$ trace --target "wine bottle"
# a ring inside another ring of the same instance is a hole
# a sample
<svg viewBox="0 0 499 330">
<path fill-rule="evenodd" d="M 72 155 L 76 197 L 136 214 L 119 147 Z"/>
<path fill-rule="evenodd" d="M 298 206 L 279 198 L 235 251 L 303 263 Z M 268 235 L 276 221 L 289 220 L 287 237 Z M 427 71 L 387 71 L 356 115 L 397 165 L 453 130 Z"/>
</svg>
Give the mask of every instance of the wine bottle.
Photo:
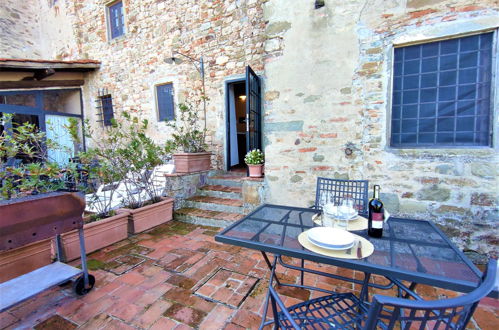
<svg viewBox="0 0 499 330">
<path fill-rule="evenodd" d="M 374 237 L 381 237 L 383 232 L 384 211 L 383 204 L 379 197 L 380 185 L 374 185 L 373 198 L 369 201 L 368 206 L 369 213 L 368 218 L 368 235 Z"/>
</svg>

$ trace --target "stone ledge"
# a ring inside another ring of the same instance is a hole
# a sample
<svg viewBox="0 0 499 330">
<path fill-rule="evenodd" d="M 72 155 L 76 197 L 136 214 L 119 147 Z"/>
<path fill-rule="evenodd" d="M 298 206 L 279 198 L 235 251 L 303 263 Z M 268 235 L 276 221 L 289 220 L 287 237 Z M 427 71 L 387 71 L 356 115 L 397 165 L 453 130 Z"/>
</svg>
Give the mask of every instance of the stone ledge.
<svg viewBox="0 0 499 330">
<path fill-rule="evenodd" d="M 168 173 L 162 174 L 166 177 L 177 177 L 193 175 L 200 174 L 208 173 L 212 170 L 204 170 L 206 171 L 201 171 L 186 173 L 178 173 L 166 174 Z"/>
</svg>

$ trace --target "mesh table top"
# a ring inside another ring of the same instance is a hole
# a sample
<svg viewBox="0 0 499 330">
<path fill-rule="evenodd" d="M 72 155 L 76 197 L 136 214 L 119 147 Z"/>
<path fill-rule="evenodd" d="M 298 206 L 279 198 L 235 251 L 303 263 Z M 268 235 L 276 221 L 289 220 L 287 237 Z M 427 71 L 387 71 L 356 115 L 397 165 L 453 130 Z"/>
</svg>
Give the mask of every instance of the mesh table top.
<svg viewBox="0 0 499 330">
<path fill-rule="evenodd" d="M 375 247 L 374 253 L 370 256 L 361 260 L 341 259 L 320 255 L 307 250 L 300 245 L 297 238 L 300 233 L 315 226 L 311 217 L 319 211 L 314 209 L 264 204 L 242 219 L 225 229 L 215 237 L 217 241 L 261 251 L 323 263 L 398 279 L 411 281 L 463 292 L 468 292 L 477 287 L 482 274 L 461 251 L 430 221 L 395 218 L 390 218 L 385 225 L 382 238 L 374 238 L 367 236 L 367 230 L 354 232 L 368 239 Z"/>
</svg>

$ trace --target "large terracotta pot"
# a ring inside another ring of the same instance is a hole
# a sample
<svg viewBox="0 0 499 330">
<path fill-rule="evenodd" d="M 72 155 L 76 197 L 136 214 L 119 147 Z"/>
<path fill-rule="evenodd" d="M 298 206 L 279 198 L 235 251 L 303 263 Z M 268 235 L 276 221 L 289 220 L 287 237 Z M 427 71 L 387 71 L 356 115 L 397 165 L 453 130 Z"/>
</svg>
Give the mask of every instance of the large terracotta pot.
<svg viewBox="0 0 499 330">
<path fill-rule="evenodd" d="M 127 232 L 129 212 L 125 210 L 121 210 L 117 215 L 91 223 L 85 224 L 83 228 L 84 232 L 85 245 L 87 254 L 100 249 L 127 238 L 128 236 Z M 78 231 L 75 230 L 61 235 L 63 261 L 69 261 L 74 260 L 80 257 L 80 249 Z"/>
<path fill-rule="evenodd" d="M 4 282 L 32 271 L 36 269 L 47 265 L 51 263 L 51 239 L 46 239 L 41 241 L 36 242 L 14 249 L 0 252 L 0 283 Z"/>
<path fill-rule="evenodd" d="M 249 176 L 252 177 L 262 177 L 263 173 L 263 164 L 253 165 L 249 165 L 248 163 L 249 172 Z"/>
<path fill-rule="evenodd" d="M 129 213 L 129 221 L 128 232 L 131 234 L 139 233 L 154 227 L 172 220 L 173 216 L 173 198 L 163 198 L 160 202 L 142 207 L 137 209 L 126 209 Z"/>
<path fill-rule="evenodd" d="M 202 152 L 200 153 L 181 153 L 173 155 L 175 167 L 175 171 L 178 173 L 189 173 L 210 170 L 211 166 L 211 153 L 207 152 Z"/>
</svg>

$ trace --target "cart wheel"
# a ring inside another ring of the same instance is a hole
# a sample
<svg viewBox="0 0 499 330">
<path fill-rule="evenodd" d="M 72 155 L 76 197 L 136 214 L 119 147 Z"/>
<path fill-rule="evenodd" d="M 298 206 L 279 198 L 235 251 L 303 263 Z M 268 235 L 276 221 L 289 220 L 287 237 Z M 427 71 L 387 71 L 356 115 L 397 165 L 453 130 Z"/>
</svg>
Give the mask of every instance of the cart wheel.
<svg viewBox="0 0 499 330">
<path fill-rule="evenodd" d="M 88 273 L 89 287 L 85 289 L 84 282 L 84 275 L 81 276 L 76 279 L 73 283 L 73 288 L 75 292 L 79 295 L 84 295 L 91 291 L 95 283 L 95 278 L 93 275 L 89 274 Z"/>
</svg>

